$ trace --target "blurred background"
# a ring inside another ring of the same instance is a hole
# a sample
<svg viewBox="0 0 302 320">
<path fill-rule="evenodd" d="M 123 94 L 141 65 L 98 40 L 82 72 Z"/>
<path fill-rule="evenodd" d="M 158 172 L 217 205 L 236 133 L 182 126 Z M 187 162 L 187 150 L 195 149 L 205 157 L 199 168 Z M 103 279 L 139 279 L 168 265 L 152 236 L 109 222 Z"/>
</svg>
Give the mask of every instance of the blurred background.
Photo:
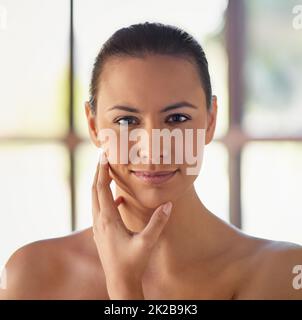
<svg viewBox="0 0 302 320">
<path fill-rule="evenodd" d="M 132 0 L 0 0 L 0 266 L 19 247 L 33 241 L 64 235 L 91 226 L 91 187 L 99 151 L 89 140 L 84 104 L 88 97 L 89 82 L 94 59 L 105 40 L 117 29 L 137 22 L 154 21 L 177 25 L 190 33 L 202 44 L 208 59 L 214 94 L 218 97 L 218 120 L 215 139 L 205 150 L 202 171 L 195 183 L 197 191 L 205 205 L 216 215 L 255 236 L 302 243 L 302 89 L 302 26 L 293 23 L 299 0 L 186 0 L 147 1 Z"/>
</svg>

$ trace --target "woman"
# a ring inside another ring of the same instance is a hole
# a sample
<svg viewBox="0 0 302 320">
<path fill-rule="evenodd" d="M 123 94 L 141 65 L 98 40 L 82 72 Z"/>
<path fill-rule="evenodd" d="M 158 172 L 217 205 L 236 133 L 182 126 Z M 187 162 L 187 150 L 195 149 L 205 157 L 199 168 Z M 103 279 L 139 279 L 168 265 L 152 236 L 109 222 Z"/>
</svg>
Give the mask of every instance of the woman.
<svg viewBox="0 0 302 320">
<path fill-rule="evenodd" d="M 302 299 L 302 292 L 297 285 L 300 275 L 293 272 L 294 268 L 302 264 L 302 248 L 296 244 L 262 239 L 249 236 L 218 218 L 205 207 L 196 192 L 193 183 L 198 174 L 186 174 L 187 164 L 154 164 L 149 152 L 141 148 L 138 155 L 147 161 L 139 164 L 128 163 L 113 163 L 105 152 L 101 162 L 97 166 L 94 181 L 92 185 L 93 227 L 64 237 L 39 241 L 25 246 L 15 252 L 7 263 L 7 289 L 1 291 L 1 299 Z M 92 75 L 90 91 L 91 96 L 85 107 L 91 141 L 99 148 L 107 145 L 98 136 L 102 129 L 110 129 L 117 135 L 117 147 L 123 146 L 120 128 L 126 125 L 130 132 L 135 129 L 143 129 L 149 133 L 156 128 L 178 129 L 183 132 L 187 129 L 204 129 L 204 144 L 209 144 L 214 135 L 218 102 L 212 92 L 206 57 L 201 47 L 189 34 L 175 27 L 154 23 L 143 23 L 118 30 L 105 44 L 96 58 Z M 117 183 L 116 200 L 114 200 L 109 185 L 112 178 Z M 160 148 L 160 159 L 164 158 L 164 151 Z M 195 151 L 204 146 L 195 144 Z M 172 153 L 176 147 L 174 143 Z"/>
</svg>

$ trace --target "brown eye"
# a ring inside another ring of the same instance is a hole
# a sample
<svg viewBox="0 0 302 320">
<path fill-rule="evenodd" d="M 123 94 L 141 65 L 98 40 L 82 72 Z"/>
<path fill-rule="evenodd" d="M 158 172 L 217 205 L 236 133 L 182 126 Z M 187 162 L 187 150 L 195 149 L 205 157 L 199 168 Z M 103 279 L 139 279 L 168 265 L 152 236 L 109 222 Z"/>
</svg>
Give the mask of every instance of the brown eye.
<svg viewBox="0 0 302 320">
<path fill-rule="evenodd" d="M 174 122 L 178 123 L 178 122 L 182 123 L 180 122 L 185 122 L 189 120 L 190 119 L 189 117 L 182 114 L 174 114 L 169 117 L 169 120 L 166 121 L 169 123 Z M 172 121 L 170 120 L 171 118 L 172 120 Z"/>
<path fill-rule="evenodd" d="M 130 125 L 135 124 L 135 120 L 136 121 L 138 120 L 134 117 L 128 116 L 126 117 L 122 117 L 118 119 L 115 121 L 114 122 L 119 124 L 120 125 L 127 125 L 125 124 Z"/>
</svg>

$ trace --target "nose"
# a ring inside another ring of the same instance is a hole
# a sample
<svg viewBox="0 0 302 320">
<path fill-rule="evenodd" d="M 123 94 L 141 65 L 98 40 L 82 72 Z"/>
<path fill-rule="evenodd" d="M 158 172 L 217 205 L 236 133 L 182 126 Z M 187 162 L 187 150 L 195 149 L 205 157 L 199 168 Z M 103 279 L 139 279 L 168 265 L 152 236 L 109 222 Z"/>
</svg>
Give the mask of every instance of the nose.
<svg viewBox="0 0 302 320">
<path fill-rule="evenodd" d="M 142 159 L 143 163 L 148 164 L 160 164 L 165 162 L 163 161 L 169 154 L 168 146 L 164 146 L 161 142 L 161 138 L 156 138 L 155 136 L 160 133 L 160 130 L 157 126 L 158 130 L 153 131 L 156 127 L 149 125 L 150 126 L 144 128 L 147 134 L 147 138 L 141 142 L 138 152 L 139 157 Z"/>
<path fill-rule="evenodd" d="M 139 157 L 142 159 L 143 163 L 148 164 L 162 164 L 164 159 L 168 156 L 168 152 L 166 150 L 162 150 L 163 148 L 161 147 L 159 151 L 159 153 L 154 151 L 152 148 L 152 144 L 150 142 L 149 147 L 149 151 L 147 147 L 141 147 L 138 152 Z M 154 154 L 152 158 L 152 149 Z"/>
</svg>

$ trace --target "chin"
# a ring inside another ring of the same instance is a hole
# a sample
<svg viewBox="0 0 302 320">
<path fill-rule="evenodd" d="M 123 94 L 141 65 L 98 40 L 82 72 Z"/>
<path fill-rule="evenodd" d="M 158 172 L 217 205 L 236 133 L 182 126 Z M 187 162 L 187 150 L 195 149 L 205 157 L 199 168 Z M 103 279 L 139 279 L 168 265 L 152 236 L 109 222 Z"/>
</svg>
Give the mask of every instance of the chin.
<svg viewBox="0 0 302 320">
<path fill-rule="evenodd" d="M 136 195 L 136 200 L 144 207 L 150 209 L 155 209 L 164 203 L 168 201 L 172 201 L 176 199 L 177 198 L 177 194 L 176 194 L 170 190 L 166 190 L 160 189 L 162 190 L 142 190 L 135 190 L 134 192 Z"/>
</svg>

